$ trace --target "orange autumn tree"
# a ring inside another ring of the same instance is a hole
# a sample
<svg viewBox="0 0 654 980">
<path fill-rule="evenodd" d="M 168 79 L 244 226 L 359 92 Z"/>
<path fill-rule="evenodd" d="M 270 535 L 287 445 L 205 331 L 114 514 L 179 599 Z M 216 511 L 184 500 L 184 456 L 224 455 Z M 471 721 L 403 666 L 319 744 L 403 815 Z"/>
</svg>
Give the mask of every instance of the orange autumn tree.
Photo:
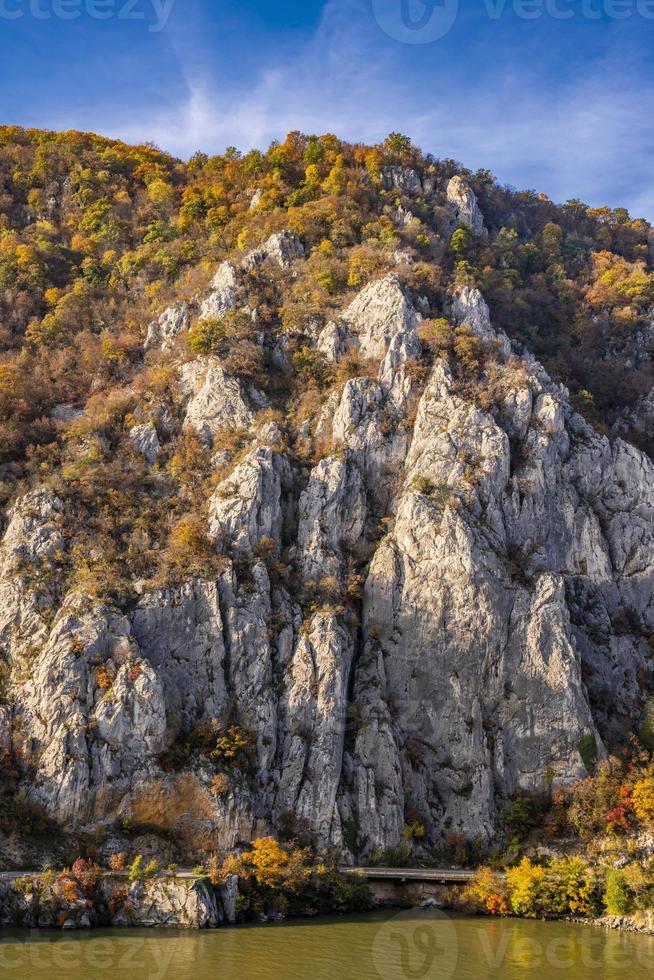
<svg viewBox="0 0 654 980">
<path fill-rule="evenodd" d="M 251 850 L 232 860 L 228 869 L 229 873 L 236 873 L 243 877 L 252 877 L 260 886 L 274 890 L 281 889 L 292 891 L 298 891 L 311 875 L 311 854 L 309 848 L 287 849 L 283 847 L 272 837 L 254 839 L 251 843 Z"/>
</svg>

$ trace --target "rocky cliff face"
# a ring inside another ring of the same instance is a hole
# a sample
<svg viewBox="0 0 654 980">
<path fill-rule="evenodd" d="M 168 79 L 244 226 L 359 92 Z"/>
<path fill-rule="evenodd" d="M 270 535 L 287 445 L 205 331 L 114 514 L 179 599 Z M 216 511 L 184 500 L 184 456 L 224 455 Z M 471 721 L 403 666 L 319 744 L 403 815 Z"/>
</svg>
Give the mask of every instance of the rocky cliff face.
<svg viewBox="0 0 654 980">
<path fill-rule="evenodd" d="M 64 900 L 49 875 L 34 875 L 0 881 L 0 925 L 39 928 L 87 929 L 97 926 L 123 926 L 145 928 L 211 928 L 235 922 L 238 881 L 235 876 L 229 877 L 223 885 L 214 888 L 207 879 L 179 878 L 174 874 L 160 875 L 143 880 L 129 881 L 127 874 L 105 874 L 100 879 L 91 898 L 87 898 L 77 885 Z"/>
<path fill-rule="evenodd" d="M 475 194 L 467 184 L 459 175 L 454 175 L 447 185 L 447 198 L 454 223 L 467 227 L 475 235 L 487 235 L 485 227 L 483 216 L 479 207 Z"/>
<path fill-rule="evenodd" d="M 629 408 L 625 408 L 614 424 L 613 429 L 617 434 L 633 432 L 647 442 L 651 438 L 651 434 L 654 429 L 654 388 L 649 388 Z M 629 338 L 625 352 L 630 368 L 635 371 L 641 371 L 654 360 L 654 310 L 650 316 L 648 323 Z"/>
<path fill-rule="evenodd" d="M 177 365 L 181 424 L 217 453 L 215 488 L 208 507 L 206 533 L 222 559 L 221 572 L 156 589 L 143 589 L 136 604 L 120 610 L 79 591 L 62 594 L 57 561 L 70 544 L 61 534 L 62 501 L 47 488 L 27 492 L 9 512 L 0 552 L 2 658 L 8 670 L 0 710 L 0 746 L 18 750 L 26 765 L 22 789 L 70 829 L 124 817 L 181 833 L 189 848 L 229 847 L 291 820 L 322 843 L 360 854 L 401 842 L 405 825 L 419 820 L 428 831 L 420 846 L 437 849 L 449 829 L 491 843 L 504 802 L 517 788 L 536 789 L 584 776 L 589 754 L 601 756 L 638 722 L 654 655 L 654 468 L 649 458 L 625 442 L 597 434 L 532 357 L 513 354 L 508 337 L 496 333 L 480 291 L 466 286 L 450 296 L 449 319 L 476 343 L 475 368 L 468 374 L 459 354 L 426 356 L 422 326 L 427 308 L 392 273 L 370 282 L 341 314 L 318 331 L 313 345 L 334 368 L 354 353 L 367 369 L 334 385 L 317 410 L 298 420 L 259 423 L 257 393 L 229 373 L 215 355 Z M 241 279 L 252 268 L 269 261 L 288 274 L 303 252 L 297 238 L 276 235 L 237 267 L 225 262 L 201 303 L 204 317 L 241 307 Z M 170 764 L 171 751 L 205 723 L 251 733 L 248 761 L 223 751 L 220 787 L 208 756 L 188 754 Z M 189 325 L 189 307 L 176 305 L 149 328 L 146 347 L 166 351 Z M 133 435 L 133 443 L 152 465 L 168 437 L 165 425 Z M 227 468 L 215 439 L 228 429 L 248 430 L 247 445 Z M 484 232 L 476 203 L 458 186 L 451 189 L 458 220 Z M 308 468 L 293 449 L 299 438 L 321 448 Z M 412 192 L 421 190 L 407 174 L 392 172 L 385 179 Z"/>
</svg>

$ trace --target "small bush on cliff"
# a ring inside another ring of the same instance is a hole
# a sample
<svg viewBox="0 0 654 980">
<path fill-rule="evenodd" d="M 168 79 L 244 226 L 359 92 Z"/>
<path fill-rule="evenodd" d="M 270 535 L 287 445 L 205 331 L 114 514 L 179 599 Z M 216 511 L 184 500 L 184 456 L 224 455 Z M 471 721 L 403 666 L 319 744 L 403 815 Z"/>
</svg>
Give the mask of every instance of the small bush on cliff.
<svg viewBox="0 0 654 980">
<path fill-rule="evenodd" d="M 75 904 L 83 898 L 81 891 L 81 886 L 68 870 L 64 868 L 57 876 L 55 890 L 60 901 L 67 905 Z"/>
<path fill-rule="evenodd" d="M 179 770 L 188 765 L 192 759 L 202 756 L 211 761 L 216 769 L 228 769 L 239 768 L 246 771 L 252 766 L 256 735 L 254 731 L 235 723 L 224 725 L 215 720 L 208 722 L 202 722 L 189 732 L 180 736 L 171 746 L 158 755 L 158 761 L 162 769 L 167 772 Z M 213 779 L 211 786 L 213 793 L 220 796 L 228 791 L 230 785 L 228 776 L 219 771 Z"/>
<path fill-rule="evenodd" d="M 482 342 L 468 325 L 455 328 L 454 335 L 454 352 L 463 371 L 467 374 L 475 376 L 480 373 L 484 365 L 487 352 Z"/>
<path fill-rule="evenodd" d="M 13 778 L 20 778 L 19 770 L 13 768 L 16 763 L 16 757 L 11 753 L 7 753 L 5 757 L 6 768 L 4 774 L 0 773 L 0 831 L 6 834 L 15 833 L 23 837 L 38 837 L 55 832 L 55 826 L 42 805 L 30 799 L 27 795 L 26 791 L 22 789 L 15 791 L 16 784 Z"/>
<path fill-rule="evenodd" d="M 412 478 L 410 486 L 410 490 L 430 499 L 433 497 L 437 489 L 434 483 L 426 477 L 417 475 Z"/>
<path fill-rule="evenodd" d="M 419 326 L 417 331 L 420 339 L 423 344 L 432 355 L 438 355 L 446 353 L 453 350 L 454 344 L 454 328 L 446 318 L 438 318 L 433 320 L 423 320 Z"/>
<path fill-rule="evenodd" d="M 258 342 L 257 333 L 253 320 L 248 314 L 238 311 L 229 311 L 221 319 L 201 319 L 190 329 L 188 338 L 189 346 L 194 353 L 202 355 L 215 355 L 219 356 L 227 372 L 253 381 L 264 382 L 265 378 L 262 373 L 263 365 L 263 352 Z"/>
<path fill-rule="evenodd" d="M 407 840 L 403 840 L 399 845 L 385 848 L 377 848 L 371 853 L 370 862 L 371 866 L 387 867 L 391 868 L 405 866 L 409 861 L 411 854 L 411 845 Z"/>
<path fill-rule="evenodd" d="M 518 866 L 507 871 L 506 880 L 511 908 L 516 915 L 532 918 L 542 915 L 551 916 L 571 915 L 580 916 L 591 916 L 597 911 L 599 894 L 596 876 L 589 866 L 580 858 L 555 858 L 545 867 L 531 863 L 531 859 L 524 857 Z"/>
<path fill-rule="evenodd" d="M 219 573 L 223 566 L 223 562 L 208 537 L 206 529 L 206 521 L 201 514 L 186 514 L 171 528 L 162 562 L 163 572 L 170 582 L 182 581 L 192 576 L 205 577 Z"/>
<path fill-rule="evenodd" d="M 101 870 L 99 866 L 84 858 L 80 857 L 75 860 L 72 866 L 71 871 L 73 877 L 79 884 L 85 893 L 93 892 L 101 875 Z"/>
<path fill-rule="evenodd" d="M 629 892 L 626 884 L 624 872 L 615 868 L 609 868 L 606 873 L 604 896 L 603 900 L 606 911 L 609 915 L 623 915 L 628 911 L 630 903 Z"/>
<path fill-rule="evenodd" d="M 217 796 L 222 796 L 226 794 L 230 787 L 230 783 L 229 778 L 225 772 L 219 772 L 212 778 L 210 787 L 213 794 Z"/>
<path fill-rule="evenodd" d="M 241 856 L 241 867 L 247 872 L 251 874 L 259 885 L 274 889 L 283 887 L 288 890 L 298 890 L 310 875 L 309 865 L 310 853 L 308 849 L 285 849 L 272 837 L 254 839 L 251 844 L 251 850 Z"/>
<path fill-rule="evenodd" d="M 96 683 L 101 690 L 106 691 L 110 689 L 115 679 L 112 673 L 108 670 L 106 666 L 102 666 L 96 669 L 95 675 Z"/>
<path fill-rule="evenodd" d="M 210 752 L 211 756 L 216 762 L 229 765 L 246 763 L 254 744 L 255 736 L 252 730 L 235 724 L 229 726 L 226 732 L 217 737 L 214 749 Z"/>
<path fill-rule="evenodd" d="M 651 859 L 643 862 L 635 860 L 630 861 L 622 870 L 624 877 L 625 883 L 629 891 L 630 901 L 636 909 L 652 909 L 654 905 L 654 870 Z"/>
<path fill-rule="evenodd" d="M 405 841 L 418 840 L 425 838 L 427 831 L 424 822 L 418 818 L 405 825 L 403 831 L 403 837 Z"/>
<path fill-rule="evenodd" d="M 543 890 L 543 904 L 546 914 L 556 915 L 593 916 L 597 910 L 599 896 L 597 879 L 593 870 L 579 857 L 551 859 L 547 867 Z"/>
<path fill-rule="evenodd" d="M 201 319 L 190 329 L 188 337 L 189 346 L 194 353 L 202 355 L 219 354 L 224 357 L 229 349 L 230 341 L 245 337 L 251 337 L 253 333 L 253 323 L 251 317 L 241 311 L 229 311 L 221 319 Z"/>
<path fill-rule="evenodd" d="M 533 864 L 526 856 L 517 867 L 508 869 L 506 878 L 511 910 L 518 916 L 535 917 L 543 913 L 542 895 L 545 872 L 544 868 Z"/>
<path fill-rule="evenodd" d="M 638 819 L 649 825 L 654 824 L 654 777 L 649 776 L 636 782 L 633 787 L 632 800 L 635 813 Z"/>
<path fill-rule="evenodd" d="M 226 875 L 224 868 L 223 863 L 217 854 L 210 854 L 207 864 L 207 873 L 211 884 L 215 887 L 222 885 L 225 881 Z"/>
<path fill-rule="evenodd" d="M 467 227 L 459 226 L 454 232 L 451 237 L 449 245 L 452 252 L 457 256 L 464 256 L 472 240 L 472 233 Z"/>
<path fill-rule="evenodd" d="M 588 837 L 605 832 L 610 813 L 623 802 L 620 790 L 623 778 L 621 773 L 606 763 L 602 763 L 598 768 L 597 774 L 579 782 L 572 788 L 568 817 L 571 828 L 582 837 Z"/>
<path fill-rule="evenodd" d="M 124 852 L 120 852 L 110 855 L 108 861 L 109 869 L 115 872 L 121 872 L 125 870 L 126 864 L 126 856 Z"/>
<path fill-rule="evenodd" d="M 136 881 L 144 877 L 144 870 L 143 865 L 144 859 L 142 855 L 137 855 L 134 859 L 129 869 L 129 881 Z"/>
<path fill-rule="evenodd" d="M 471 839 L 457 831 L 449 830 L 445 836 L 443 851 L 443 856 L 446 861 L 461 866 L 466 866 L 475 865 L 479 863 L 482 850 L 480 839 Z"/>
<path fill-rule="evenodd" d="M 225 340 L 226 335 L 226 331 L 222 321 L 214 319 L 199 320 L 189 331 L 188 341 L 189 346 L 194 353 L 202 355 L 208 355 L 213 353 L 219 344 Z"/>
<path fill-rule="evenodd" d="M 486 913 L 494 915 L 507 915 L 509 910 L 507 899 L 506 885 L 501 876 L 494 872 L 488 867 L 482 867 L 476 872 L 472 881 L 463 891 L 462 897 L 464 905 L 479 913 Z"/>
<path fill-rule="evenodd" d="M 331 878 L 331 892 L 333 900 L 333 912 L 360 912 L 371 908 L 371 893 L 367 880 L 362 874 L 333 874 Z"/>
</svg>

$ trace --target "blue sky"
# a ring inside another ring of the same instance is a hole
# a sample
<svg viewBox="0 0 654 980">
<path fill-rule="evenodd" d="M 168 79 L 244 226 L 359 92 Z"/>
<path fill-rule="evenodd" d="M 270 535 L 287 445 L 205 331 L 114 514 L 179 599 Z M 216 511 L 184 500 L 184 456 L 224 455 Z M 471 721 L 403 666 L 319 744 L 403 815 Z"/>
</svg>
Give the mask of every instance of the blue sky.
<svg viewBox="0 0 654 980">
<path fill-rule="evenodd" d="M 437 156 L 457 158 L 470 168 L 489 167 L 502 182 L 544 191 L 557 201 L 577 196 L 594 205 L 628 206 L 634 215 L 654 219 L 654 0 L 426 0 L 277 0 L 0 0 L 0 121 L 42 127 L 88 129 L 132 141 L 149 139 L 183 158 L 198 149 L 216 153 L 231 144 L 244 150 L 266 144 L 294 128 L 313 133 L 330 131 L 350 140 L 376 141 L 397 129 Z"/>
</svg>

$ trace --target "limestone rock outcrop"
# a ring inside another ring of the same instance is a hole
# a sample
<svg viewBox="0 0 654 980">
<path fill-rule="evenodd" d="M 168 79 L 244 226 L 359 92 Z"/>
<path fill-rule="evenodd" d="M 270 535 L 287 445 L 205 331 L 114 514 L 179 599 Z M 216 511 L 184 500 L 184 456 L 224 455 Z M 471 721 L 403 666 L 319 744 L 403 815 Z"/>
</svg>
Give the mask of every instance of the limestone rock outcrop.
<svg viewBox="0 0 654 980">
<path fill-rule="evenodd" d="M 225 428 L 248 428 L 253 420 L 253 415 L 244 398 L 238 380 L 227 375 L 217 358 L 209 357 L 196 359 L 183 365 L 180 371 L 180 390 L 187 400 L 185 410 L 184 427 L 194 430 L 203 442 L 211 444 L 217 432 Z"/>
<path fill-rule="evenodd" d="M 259 247 L 248 254 L 243 263 L 243 269 L 248 270 L 254 268 L 266 260 L 270 260 L 276 263 L 283 269 L 289 270 L 293 263 L 298 260 L 304 258 L 304 248 L 296 235 L 288 231 L 283 231 L 272 235 Z"/>
<path fill-rule="evenodd" d="M 294 262 L 305 258 L 304 247 L 296 235 L 289 231 L 282 231 L 272 235 L 261 245 L 247 254 L 239 265 L 227 260 L 221 263 L 210 284 L 208 291 L 193 304 L 183 302 L 177 303 L 164 310 L 158 319 L 149 324 L 145 344 L 145 350 L 159 349 L 165 352 L 173 349 L 176 340 L 181 333 L 189 328 L 193 309 L 199 319 L 219 319 L 229 312 L 243 305 L 242 292 L 243 274 L 269 260 L 277 264 L 284 270 L 290 270 Z"/>
<path fill-rule="evenodd" d="M 210 291 L 200 306 L 200 318 L 205 319 L 217 319 L 236 306 L 239 293 L 239 282 L 236 269 L 232 263 L 226 261 L 221 264 L 212 281 Z"/>
<path fill-rule="evenodd" d="M 190 313 L 188 303 L 177 303 L 163 311 L 159 318 L 149 324 L 145 345 L 146 351 L 156 347 L 165 351 L 171 349 L 176 338 L 190 325 Z"/>
<path fill-rule="evenodd" d="M 313 340 L 334 367 L 352 349 L 366 362 L 366 372 L 333 385 L 310 419 L 254 424 L 250 397 L 214 357 L 197 359 L 178 368 L 183 423 L 208 444 L 226 427 L 248 430 L 245 448 L 217 474 L 206 512 L 207 536 L 222 564 L 167 588 L 142 587 L 137 603 L 121 611 L 81 594 L 59 594 L 56 555 L 68 545 L 60 530 L 61 502 L 49 489 L 31 490 L 8 512 L 0 554 L 0 659 L 10 673 L 0 710 L 0 744 L 19 748 L 30 764 L 24 790 L 72 828 L 112 820 L 116 813 L 149 823 L 156 818 L 227 848 L 292 818 L 322 844 L 343 848 L 359 858 L 402 841 L 405 823 L 420 820 L 426 828 L 424 851 L 437 850 L 449 830 L 492 843 L 506 799 L 517 790 L 569 783 L 585 774 L 589 751 L 601 759 L 642 714 L 646 694 L 641 681 L 654 667 L 654 465 L 634 445 L 596 433 L 531 355 L 514 353 L 507 337 L 495 331 L 483 296 L 468 286 L 448 298 L 449 316 L 481 338 L 492 370 L 466 379 L 447 356 L 425 359 L 418 330 L 423 315 L 396 274 L 372 282 Z M 247 743 L 217 790 L 211 760 L 192 755 L 188 739 L 201 725 L 241 734 Z M 263 249 L 284 268 L 301 254 L 290 237 L 276 235 Z M 214 290 L 226 302 L 232 273 L 223 267 Z M 484 227 L 466 195 L 463 199 L 477 234 Z"/>
<path fill-rule="evenodd" d="M 451 212 L 454 225 L 462 225 L 468 228 L 475 235 L 482 235 L 486 233 L 483 216 L 479 207 L 475 194 L 466 182 L 459 175 L 455 175 L 450 180 L 447 186 L 447 199 Z"/>
<path fill-rule="evenodd" d="M 88 820 L 111 803 L 111 788 L 123 796 L 139 778 L 144 778 L 157 753 L 163 749 L 166 717 L 162 686 L 152 667 L 139 656 L 126 618 L 104 608 L 89 608 L 85 596 L 70 596 L 58 613 L 45 643 L 31 654 L 27 676 L 16 693 L 15 712 L 20 718 L 24 752 L 31 763 L 33 789 L 50 813 L 61 820 Z"/>
<path fill-rule="evenodd" d="M 366 357 L 381 359 L 387 355 L 392 341 L 399 335 L 410 335 L 421 318 L 404 292 L 396 275 L 390 274 L 382 279 L 375 281 L 363 289 L 357 297 L 341 315 L 340 319 L 356 337 L 360 351 Z"/>
<path fill-rule="evenodd" d="M 420 175 L 415 169 L 408 167 L 401 167 L 387 167 L 383 168 L 381 175 L 384 186 L 389 190 L 394 189 L 410 195 L 418 195 L 422 193 L 423 187 Z"/>
<path fill-rule="evenodd" d="M 282 499 L 282 487 L 289 477 L 288 465 L 284 457 L 267 446 L 259 446 L 250 453 L 217 488 L 210 503 L 209 512 L 209 529 L 212 536 L 229 543 L 230 547 L 243 553 L 252 554 L 253 549 L 262 538 L 278 542 L 281 537 L 283 520 Z"/>
<path fill-rule="evenodd" d="M 156 427 L 148 424 L 138 425 L 131 429 L 130 434 L 130 438 L 135 451 L 139 453 L 151 464 L 155 463 L 161 449 Z"/>
<path fill-rule="evenodd" d="M 18 880 L 5 879 L 0 884 L 0 925 L 27 928 L 62 928 L 67 931 L 102 926 L 117 926 L 147 928 L 174 928 L 199 929 L 234 923 L 236 919 L 236 899 L 238 892 L 238 878 L 229 875 L 224 884 L 214 887 L 205 880 L 179 877 L 173 874 L 159 875 L 131 882 L 125 874 L 103 874 L 89 898 L 79 889 L 74 889 L 75 899 L 66 899 L 43 875 L 29 874 Z"/>
</svg>

